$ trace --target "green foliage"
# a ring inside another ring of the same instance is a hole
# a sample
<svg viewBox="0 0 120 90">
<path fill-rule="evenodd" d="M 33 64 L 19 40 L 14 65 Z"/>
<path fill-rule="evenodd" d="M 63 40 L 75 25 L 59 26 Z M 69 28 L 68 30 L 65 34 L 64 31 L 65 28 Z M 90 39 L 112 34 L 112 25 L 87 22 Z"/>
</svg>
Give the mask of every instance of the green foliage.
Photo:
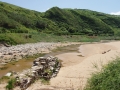
<svg viewBox="0 0 120 90">
<path fill-rule="evenodd" d="M 13 90 L 14 86 L 15 88 L 16 79 L 11 79 L 8 81 L 8 85 L 6 86 L 6 90 Z"/>
<path fill-rule="evenodd" d="M 20 35 L 29 34 L 30 32 L 31 36 L 30 35 L 29 40 L 31 42 L 41 41 L 41 39 L 39 38 L 41 34 L 40 33 L 52 34 L 51 35 L 51 36 L 55 35 L 59 36 L 57 38 L 60 36 L 67 35 L 78 35 L 97 36 L 112 36 L 114 35 L 119 36 L 120 28 L 120 16 L 116 16 L 102 13 L 88 10 L 82 9 L 63 9 L 56 7 L 54 7 L 43 13 L 38 12 L 36 11 L 30 10 L 13 5 L 6 3 L 0 1 L 0 31 L 1 35 L 5 34 L 6 36 L 4 41 L 0 35 L 0 41 L 10 42 L 11 39 L 12 43 L 23 43 L 27 41 L 28 41 L 28 37 L 27 40 L 22 36 L 20 41 L 19 39 L 18 36 L 19 38 L 18 32 Z M 37 34 L 38 37 L 34 38 L 34 33 L 38 33 Z M 15 36 L 18 40 L 12 40 L 15 39 Z M 43 37 L 47 36 L 44 34 L 45 36 L 42 35 Z M 11 33 L 13 33 L 12 36 L 11 35 L 10 37 Z M 10 33 L 10 35 L 7 34 Z M 16 33 L 18 34 L 13 34 Z M 32 35 L 31 33 L 32 31 Z M 38 35 L 39 33 L 40 35 Z M 7 37 L 7 41 L 6 39 Z M 34 39 L 36 40 L 33 40 Z"/>
<path fill-rule="evenodd" d="M 120 68 L 119 70 L 120 66 L 120 58 L 115 58 L 117 59 L 113 61 L 107 65 L 103 67 L 101 71 L 93 74 L 92 76 L 88 81 L 88 83 L 85 89 L 86 90 L 119 90 L 120 84 Z"/>
<path fill-rule="evenodd" d="M 0 42 L 4 44 L 5 43 L 9 44 L 13 44 L 13 45 L 17 43 L 10 37 L 7 36 L 9 35 L 4 34 L 0 34 Z"/>
<path fill-rule="evenodd" d="M 55 24 L 57 24 L 59 28 L 63 28 L 64 27 L 67 32 L 67 34 L 70 33 L 68 34 L 85 35 L 99 35 L 104 34 L 104 35 L 108 34 L 110 35 L 114 35 L 114 32 L 112 28 L 108 24 L 98 17 L 95 13 L 91 13 L 92 11 L 87 10 L 73 9 L 75 10 L 69 9 L 61 9 L 57 7 L 54 7 L 52 8 L 45 12 L 45 13 L 44 17 L 49 19 L 55 22 L 57 23 Z M 59 32 L 61 35 L 62 30 L 59 29 L 56 33 L 58 33 L 59 36 Z M 104 17 L 106 17 L 106 14 L 103 14 Z M 107 16 L 112 17 L 111 15 L 107 15 Z M 99 12 L 95 12 L 98 14 L 99 14 Z"/>
<path fill-rule="evenodd" d="M 45 79 L 46 78 L 40 78 L 42 84 L 46 85 L 50 85 L 50 81 Z"/>
<path fill-rule="evenodd" d="M 0 34 L 0 43 L 4 43 L 2 44 L 6 43 L 11 45 L 20 44 L 30 43 L 43 42 L 94 42 L 98 41 L 97 42 L 101 40 L 120 40 L 120 36 L 94 36 L 78 35 L 60 35 L 60 36 L 52 34 L 41 33 L 35 32 L 37 33 L 33 32 L 28 33 L 27 34 L 25 33 L 4 33 Z"/>
</svg>

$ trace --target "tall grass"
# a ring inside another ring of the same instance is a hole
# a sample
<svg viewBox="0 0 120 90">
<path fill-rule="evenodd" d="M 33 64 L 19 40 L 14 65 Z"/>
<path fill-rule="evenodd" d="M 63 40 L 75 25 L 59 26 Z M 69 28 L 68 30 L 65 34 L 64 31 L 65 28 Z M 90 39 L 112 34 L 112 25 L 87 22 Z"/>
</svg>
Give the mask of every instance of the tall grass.
<svg viewBox="0 0 120 90">
<path fill-rule="evenodd" d="M 0 42 L 3 41 L 7 42 L 9 44 L 21 44 L 28 43 L 43 42 L 99 42 L 101 40 L 120 40 L 120 37 L 116 36 L 94 36 L 78 35 L 65 35 L 57 36 L 52 34 L 48 34 L 35 32 L 32 32 L 28 33 L 4 33 L 0 34 Z"/>
<path fill-rule="evenodd" d="M 84 90 L 120 90 L 120 58 L 116 58 L 115 60 L 111 62 L 107 65 L 103 67 L 101 71 L 99 72 L 94 73 L 90 79 L 89 79 L 87 84 Z"/>
</svg>

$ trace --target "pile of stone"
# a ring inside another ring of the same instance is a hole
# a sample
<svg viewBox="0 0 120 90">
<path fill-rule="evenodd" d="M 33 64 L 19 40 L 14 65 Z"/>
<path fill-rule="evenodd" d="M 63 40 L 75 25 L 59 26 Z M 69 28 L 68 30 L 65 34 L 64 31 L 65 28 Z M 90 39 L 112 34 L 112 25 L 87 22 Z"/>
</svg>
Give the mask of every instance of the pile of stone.
<svg viewBox="0 0 120 90">
<path fill-rule="evenodd" d="M 1 47 L 0 50 L 0 64 L 4 63 L 8 63 L 9 62 L 18 60 L 23 58 L 29 56 L 39 53 L 43 53 L 48 52 L 54 48 L 55 48 L 56 43 L 49 43 L 39 42 L 41 43 L 37 43 L 31 44 L 33 43 L 29 44 L 19 45 L 8 47 Z"/>
<path fill-rule="evenodd" d="M 50 80 L 50 78 L 57 76 L 58 71 L 59 72 L 61 65 L 61 64 L 58 59 L 58 58 L 51 56 L 47 56 L 49 57 L 40 57 L 34 60 L 33 63 L 32 67 L 30 69 L 26 70 L 25 69 L 22 73 L 18 74 L 16 74 L 18 73 L 14 74 L 14 76 L 16 79 L 15 87 L 16 86 L 20 86 L 21 90 L 26 90 L 26 88 L 27 88 L 36 80 L 41 78 L 46 80 Z"/>
</svg>

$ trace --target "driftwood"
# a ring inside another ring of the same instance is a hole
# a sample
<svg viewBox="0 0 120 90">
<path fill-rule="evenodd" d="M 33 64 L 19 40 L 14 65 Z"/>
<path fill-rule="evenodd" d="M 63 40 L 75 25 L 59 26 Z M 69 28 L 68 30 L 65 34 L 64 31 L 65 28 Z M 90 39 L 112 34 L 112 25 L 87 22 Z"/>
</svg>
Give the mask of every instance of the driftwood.
<svg viewBox="0 0 120 90">
<path fill-rule="evenodd" d="M 101 53 L 104 54 L 112 50 L 110 49 Z"/>
</svg>

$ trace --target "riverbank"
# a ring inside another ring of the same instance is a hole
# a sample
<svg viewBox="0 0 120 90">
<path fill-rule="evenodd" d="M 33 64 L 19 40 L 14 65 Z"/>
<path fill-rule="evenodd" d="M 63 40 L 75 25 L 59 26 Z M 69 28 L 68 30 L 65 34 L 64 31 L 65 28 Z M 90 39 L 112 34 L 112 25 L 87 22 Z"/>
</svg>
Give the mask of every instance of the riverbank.
<svg viewBox="0 0 120 90">
<path fill-rule="evenodd" d="M 35 54 L 42 53 L 48 53 L 52 51 L 50 50 L 56 49 L 54 48 L 65 46 L 75 44 L 79 44 L 77 43 L 69 43 L 71 42 L 62 43 L 58 42 L 60 43 L 51 43 L 42 42 L 38 43 L 34 43 L 28 44 L 19 45 L 8 47 L 1 47 L 0 50 L 0 66 L 7 63 L 12 61 L 16 61 L 28 56 L 31 56 Z"/>
<path fill-rule="evenodd" d="M 51 79 L 50 81 L 50 85 L 43 85 L 38 81 L 37 81 L 28 88 L 28 90 L 37 90 L 42 88 L 43 89 L 48 89 L 48 88 L 52 90 L 65 90 L 67 88 L 73 88 L 75 90 L 79 90 L 77 89 L 83 90 L 83 89 L 86 84 L 88 78 L 90 78 L 91 74 L 92 73 L 101 69 L 103 65 L 105 65 L 111 61 L 115 59 L 112 58 L 116 58 L 117 54 L 119 57 L 120 53 L 120 49 L 119 44 L 120 46 L 120 41 L 113 41 L 115 42 L 99 43 L 101 42 L 97 43 L 89 44 L 91 43 L 85 44 L 83 44 L 79 46 L 78 50 L 74 52 L 70 52 L 60 53 L 54 56 L 62 60 L 62 64 L 63 66 L 59 72 L 57 76 L 57 77 Z M 59 43 L 55 45 L 58 47 L 61 46 L 65 46 L 75 44 L 82 44 L 80 43 L 62 43 L 64 44 Z M 3 90 L 5 90 L 1 88 L 3 87 L 1 83 L 0 85 L 1 87 L 0 89 Z M 97 68 L 97 69 L 95 68 L 96 66 Z"/>
<path fill-rule="evenodd" d="M 16 65 L 14 65 L 7 68 L 10 68 L 6 71 L 11 71 L 11 69 L 15 69 L 15 70 L 19 71 L 23 68 L 30 66 L 31 66 L 31 64 L 33 60 L 32 61 L 30 57 L 30 59 L 26 61 L 27 60 L 22 60 L 22 58 L 24 58 L 28 56 L 32 56 L 33 55 L 34 57 L 34 54 L 38 54 L 38 53 L 40 54 L 45 53 L 43 54 L 48 53 L 49 53 L 53 50 L 55 50 L 56 53 L 56 49 L 59 47 L 62 47 L 72 45 L 81 44 L 78 42 L 79 43 L 75 42 L 68 42 L 60 43 L 62 42 L 56 43 L 50 43 L 40 42 L 42 43 L 38 43 L 32 44 L 33 43 L 29 44 L 19 45 L 8 47 L 1 47 L 0 50 L 1 50 L 0 53 L 0 57 L 3 59 L 0 59 L 1 65 L 0 63 L 1 67 L 10 62 L 14 62 L 17 61 L 19 62 L 14 64 Z M 6 85 L 5 83 L 1 83 L 0 86 L 0 90 L 4 90 L 4 86 Z M 5 72 L 3 69 L 2 73 L 3 71 L 2 75 L 6 73 Z M 13 59 L 11 58 L 15 56 L 15 57 L 17 58 Z M 18 61 L 19 59 L 21 61 Z M 21 63 L 21 67 L 20 65 Z"/>
<path fill-rule="evenodd" d="M 75 90 L 79 90 L 77 89 L 83 90 L 87 82 L 87 79 L 91 77 L 91 73 L 96 72 L 94 71 L 99 71 L 102 67 L 111 61 L 113 61 L 115 57 L 120 55 L 120 46 L 119 48 L 120 43 L 119 40 L 118 42 L 114 42 L 102 43 L 91 44 L 81 45 L 78 50 L 80 52 L 76 53 L 67 53 L 56 55 L 56 57 L 57 57 L 63 61 L 63 63 L 62 61 L 63 66 L 57 76 L 57 77 L 51 79 L 50 81 L 50 85 L 46 86 L 39 86 L 38 83 L 40 82 L 37 82 L 29 87 L 28 90 L 36 90 L 42 88 L 52 88 L 52 90 L 57 90 L 57 88 L 62 88 L 59 90 L 65 90 L 67 88 L 71 88 Z"/>
</svg>

